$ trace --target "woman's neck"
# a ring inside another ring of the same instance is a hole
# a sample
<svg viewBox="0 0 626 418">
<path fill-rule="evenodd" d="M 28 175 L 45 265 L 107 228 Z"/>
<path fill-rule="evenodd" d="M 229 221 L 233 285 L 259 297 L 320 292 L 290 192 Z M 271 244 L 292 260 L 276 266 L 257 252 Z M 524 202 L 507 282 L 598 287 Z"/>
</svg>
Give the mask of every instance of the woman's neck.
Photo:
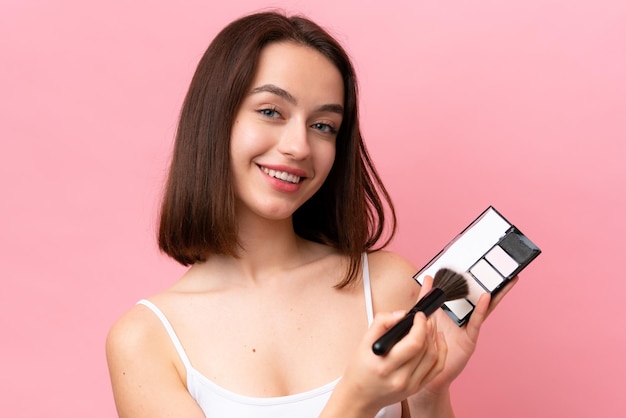
<svg viewBox="0 0 626 418">
<path fill-rule="evenodd" d="M 270 220 L 253 215 L 251 216 L 240 216 L 238 232 L 238 239 L 241 246 L 237 258 L 231 258 L 229 265 L 244 279 L 250 279 L 254 281 L 262 280 L 266 278 L 280 276 L 285 270 L 289 270 L 309 261 L 311 254 L 311 244 L 301 238 L 295 233 L 291 218 L 279 220 Z"/>
</svg>

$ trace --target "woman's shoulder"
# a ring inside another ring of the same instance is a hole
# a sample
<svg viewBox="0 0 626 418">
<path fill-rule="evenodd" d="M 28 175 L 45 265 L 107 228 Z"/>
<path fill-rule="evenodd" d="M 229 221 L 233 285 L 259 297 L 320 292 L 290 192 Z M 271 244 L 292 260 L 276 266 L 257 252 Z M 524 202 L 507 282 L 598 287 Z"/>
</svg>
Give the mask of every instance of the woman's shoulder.
<svg viewBox="0 0 626 418">
<path fill-rule="evenodd" d="M 114 323 L 108 333 L 106 341 L 106 356 L 114 395 L 118 411 L 124 411 L 123 416 L 150 416 L 161 415 L 174 416 L 175 411 L 185 416 L 202 416 L 197 404 L 189 395 L 184 384 L 186 375 L 185 367 L 172 342 L 164 325 L 155 313 L 148 307 L 142 304 L 137 304 L 121 315 Z"/>
<path fill-rule="evenodd" d="M 167 340 L 163 338 L 165 330 L 162 323 L 155 314 L 146 306 L 141 304 L 137 304 L 125 312 L 113 323 L 108 332 L 106 342 L 107 356 L 130 356 L 145 355 L 147 351 L 161 349 L 160 344 L 165 345 Z"/>
<path fill-rule="evenodd" d="M 106 356 L 111 376 L 116 384 L 121 384 L 125 376 L 136 378 L 139 381 L 155 375 L 163 377 L 169 376 L 175 381 L 181 378 L 184 374 L 184 365 L 179 357 L 164 325 L 155 312 L 145 305 L 141 304 L 136 304 L 119 317 L 110 328 L 106 337 Z"/>
<path fill-rule="evenodd" d="M 396 253 L 385 250 L 378 250 L 368 254 L 368 263 L 371 282 L 374 308 L 374 312 L 387 312 L 402 309 L 409 309 L 414 305 L 417 300 L 420 289 L 420 285 L 416 281 L 413 276 L 417 271 L 416 267 L 406 258 Z"/>
</svg>

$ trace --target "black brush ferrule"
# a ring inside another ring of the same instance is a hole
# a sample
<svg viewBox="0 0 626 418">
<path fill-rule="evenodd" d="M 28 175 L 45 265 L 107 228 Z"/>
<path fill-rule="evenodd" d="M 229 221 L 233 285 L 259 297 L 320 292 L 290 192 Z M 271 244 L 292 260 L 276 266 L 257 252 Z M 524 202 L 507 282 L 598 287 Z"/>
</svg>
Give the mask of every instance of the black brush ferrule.
<svg viewBox="0 0 626 418">
<path fill-rule="evenodd" d="M 446 301 L 446 294 L 439 288 L 433 288 L 422 298 L 418 302 L 410 311 L 414 314 L 418 312 L 423 312 L 427 316 L 431 315 L 434 312 Z"/>
</svg>

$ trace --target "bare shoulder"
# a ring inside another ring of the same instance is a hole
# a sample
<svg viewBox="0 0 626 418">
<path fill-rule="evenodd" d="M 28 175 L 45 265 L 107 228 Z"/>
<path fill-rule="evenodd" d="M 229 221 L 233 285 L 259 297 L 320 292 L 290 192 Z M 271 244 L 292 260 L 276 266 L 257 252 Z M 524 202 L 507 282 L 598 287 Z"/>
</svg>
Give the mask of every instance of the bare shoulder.
<svg viewBox="0 0 626 418">
<path fill-rule="evenodd" d="M 144 354 L 143 350 L 149 350 L 154 347 L 154 343 L 164 339 L 161 334 L 165 331 L 157 316 L 146 307 L 141 305 L 136 305 L 117 319 L 110 329 L 106 341 L 107 356 L 118 355 L 126 355 L 136 353 Z M 148 344 L 151 340 L 153 344 Z"/>
<path fill-rule="evenodd" d="M 419 284 L 413 279 L 413 275 L 417 272 L 417 268 L 407 259 L 393 252 L 384 250 L 379 250 L 368 254 L 368 261 L 372 286 L 374 309 L 375 312 L 387 311 L 392 311 L 400 309 L 408 309 L 416 303 L 420 289 Z"/>
<path fill-rule="evenodd" d="M 202 416 L 197 405 L 186 390 L 184 368 L 163 325 L 154 313 L 144 306 L 138 304 L 121 316 L 113 325 L 109 331 L 106 342 L 106 354 L 115 402 L 120 417 L 154 417 L 169 416 L 177 408 L 188 413 L 184 416 Z"/>
<path fill-rule="evenodd" d="M 150 369 L 155 370 L 167 363 L 172 364 L 172 354 L 173 348 L 168 340 L 165 328 L 154 313 L 144 306 L 136 305 L 120 317 L 109 330 L 106 341 L 106 355 L 113 386 L 115 391 L 116 386 L 121 386 L 128 383 L 127 379 L 141 379 L 143 374 L 147 373 Z"/>
</svg>

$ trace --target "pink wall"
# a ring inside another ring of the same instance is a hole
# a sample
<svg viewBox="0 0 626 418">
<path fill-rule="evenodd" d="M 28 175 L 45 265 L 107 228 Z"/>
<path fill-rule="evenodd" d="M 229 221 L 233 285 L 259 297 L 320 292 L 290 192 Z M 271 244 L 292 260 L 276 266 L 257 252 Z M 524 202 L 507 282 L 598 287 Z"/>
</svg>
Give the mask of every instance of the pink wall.
<svg viewBox="0 0 626 418">
<path fill-rule="evenodd" d="M 397 203 L 401 230 L 392 247 L 420 266 L 488 204 L 493 204 L 545 250 L 485 326 L 478 352 L 454 388 L 454 400 L 459 417 L 623 417 L 626 335 L 622 321 L 626 282 L 614 265 L 623 263 L 626 233 L 625 152 L 626 128 L 626 4 L 623 0 L 393 1 L 380 5 L 363 2 L 314 1 L 226 2 L 217 7 L 207 2 L 102 1 L 54 0 L 1 1 L 0 7 L 0 276 L 3 284 L 0 293 L 0 417 L 110 417 L 114 414 L 103 350 L 105 334 L 112 321 L 138 299 L 169 285 L 182 270 L 158 254 L 153 240 L 155 211 L 180 104 L 196 62 L 215 33 L 231 19 L 269 4 L 306 13 L 334 31 L 351 52 L 361 77 L 364 128 L 371 152 Z"/>
</svg>

